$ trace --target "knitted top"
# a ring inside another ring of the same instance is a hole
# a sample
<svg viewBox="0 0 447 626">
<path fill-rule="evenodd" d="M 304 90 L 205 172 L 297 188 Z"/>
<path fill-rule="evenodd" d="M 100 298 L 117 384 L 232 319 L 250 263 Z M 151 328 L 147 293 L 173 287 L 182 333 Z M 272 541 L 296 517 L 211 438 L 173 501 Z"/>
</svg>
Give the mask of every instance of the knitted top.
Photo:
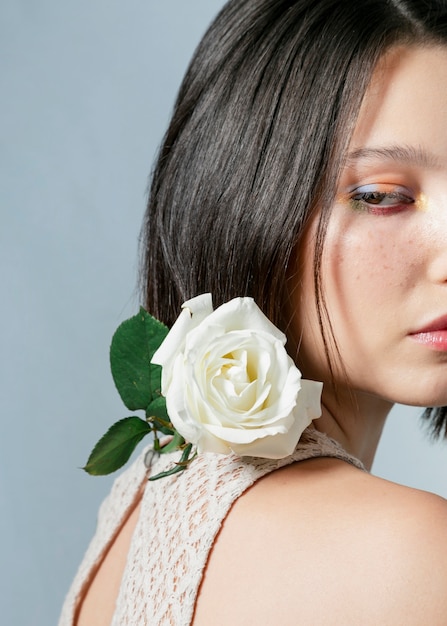
<svg viewBox="0 0 447 626">
<path fill-rule="evenodd" d="M 326 457 L 338 458 L 364 470 L 361 462 L 351 456 L 335 441 L 310 427 L 304 432 L 294 453 L 286 458 L 276 460 L 207 453 L 200 454 L 184 472 L 152 482 L 147 482 L 147 477 L 166 470 L 177 460 L 178 453 L 159 455 L 149 449 L 116 479 L 111 491 L 99 510 L 97 529 L 64 603 L 59 626 L 73 626 L 78 605 L 108 549 L 138 500 L 144 485 L 139 518 L 133 535 L 111 626 L 142 626 L 152 624 L 163 626 L 188 626 L 192 619 L 199 587 L 209 554 L 221 525 L 235 500 L 256 481 L 268 473 L 292 463 L 313 458 Z"/>
</svg>

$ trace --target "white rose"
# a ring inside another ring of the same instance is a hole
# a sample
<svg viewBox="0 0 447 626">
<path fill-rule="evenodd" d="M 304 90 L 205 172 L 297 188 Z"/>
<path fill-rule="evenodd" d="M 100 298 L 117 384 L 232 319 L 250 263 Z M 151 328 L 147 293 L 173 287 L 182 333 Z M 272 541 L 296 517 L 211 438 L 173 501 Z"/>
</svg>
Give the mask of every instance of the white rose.
<svg viewBox="0 0 447 626">
<path fill-rule="evenodd" d="M 174 427 L 187 441 L 196 445 L 198 452 L 235 453 L 241 456 L 255 456 L 267 458 L 283 458 L 293 452 L 303 431 L 313 420 L 321 415 L 320 400 L 322 383 L 301 379 L 301 374 L 284 348 L 286 338 L 266 317 L 250 297 L 236 298 L 213 311 L 211 295 L 205 294 L 185 302 L 180 315 L 163 343 L 154 355 L 152 362 L 162 366 L 162 393 L 166 399 L 168 413 Z"/>
</svg>

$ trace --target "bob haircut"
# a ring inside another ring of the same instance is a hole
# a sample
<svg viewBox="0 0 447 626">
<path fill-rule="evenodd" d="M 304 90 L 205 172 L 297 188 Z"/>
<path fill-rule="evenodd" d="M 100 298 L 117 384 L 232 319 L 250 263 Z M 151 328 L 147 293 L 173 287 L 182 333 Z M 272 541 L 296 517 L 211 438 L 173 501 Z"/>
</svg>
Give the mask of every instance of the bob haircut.
<svg viewBox="0 0 447 626">
<path fill-rule="evenodd" d="M 316 297 L 329 366 L 328 333 L 332 336 L 321 287 L 320 267 L 326 227 L 344 157 L 367 86 L 378 60 L 394 45 L 447 44 L 447 3 L 443 0 L 280 0 L 229 0 L 211 25 L 197 49 L 181 86 L 170 123 L 155 166 L 141 240 L 141 285 L 147 310 L 169 326 L 173 324 L 184 301 L 200 293 L 211 292 L 216 306 L 237 296 L 252 296 L 272 321 L 287 332 L 284 312 L 287 295 L 287 269 L 313 211 L 321 209 L 317 234 L 314 267 Z M 434 435 L 447 435 L 447 407 L 425 409 Z"/>
</svg>

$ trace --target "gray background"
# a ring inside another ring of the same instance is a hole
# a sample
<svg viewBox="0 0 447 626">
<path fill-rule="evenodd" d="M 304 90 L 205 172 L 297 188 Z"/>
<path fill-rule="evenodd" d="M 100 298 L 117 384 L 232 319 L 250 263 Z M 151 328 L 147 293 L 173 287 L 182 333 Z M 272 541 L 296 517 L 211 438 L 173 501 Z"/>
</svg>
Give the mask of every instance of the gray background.
<svg viewBox="0 0 447 626">
<path fill-rule="evenodd" d="M 127 0 L 79 0 L 74 4 L 55 0 L 3 0 L 0 9 L 1 69 L 0 73 L 1 307 L 1 383 L 2 433 L 0 439 L 0 530 L 2 562 L 0 586 L 2 624 L 44 626 L 56 623 L 63 598 L 94 528 L 97 507 L 110 487 L 110 478 L 90 478 L 79 469 L 93 444 L 112 422 L 127 414 L 116 393 L 108 369 L 108 343 L 118 323 L 138 310 L 135 291 L 138 235 L 145 202 L 147 178 L 156 149 L 166 125 L 178 84 L 193 50 L 208 23 L 223 3 L 219 0 Z M 375 463 L 374 472 L 393 480 L 447 495 L 447 448 L 440 445 L 431 446 L 418 427 L 418 411 L 400 408 L 392 413 Z"/>
</svg>

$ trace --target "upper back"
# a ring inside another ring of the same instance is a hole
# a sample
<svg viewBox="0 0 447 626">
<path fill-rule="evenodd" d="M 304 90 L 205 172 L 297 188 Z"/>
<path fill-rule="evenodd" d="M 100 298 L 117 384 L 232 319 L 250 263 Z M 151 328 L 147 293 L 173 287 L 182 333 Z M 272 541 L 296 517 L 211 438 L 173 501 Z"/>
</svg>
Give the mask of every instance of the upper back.
<svg viewBox="0 0 447 626">
<path fill-rule="evenodd" d="M 330 459 L 315 459 L 283 468 L 262 478 L 235 503 L 222 528 L 210 557 L 196 607 L 194 626 L 211 623 L 215 626 L 233 624 L 270 624 L 391 625 L 447 624 L 447 502 L 437 496 L 400 486 L 374 477 L 338 460 Z"/>
</svg>

